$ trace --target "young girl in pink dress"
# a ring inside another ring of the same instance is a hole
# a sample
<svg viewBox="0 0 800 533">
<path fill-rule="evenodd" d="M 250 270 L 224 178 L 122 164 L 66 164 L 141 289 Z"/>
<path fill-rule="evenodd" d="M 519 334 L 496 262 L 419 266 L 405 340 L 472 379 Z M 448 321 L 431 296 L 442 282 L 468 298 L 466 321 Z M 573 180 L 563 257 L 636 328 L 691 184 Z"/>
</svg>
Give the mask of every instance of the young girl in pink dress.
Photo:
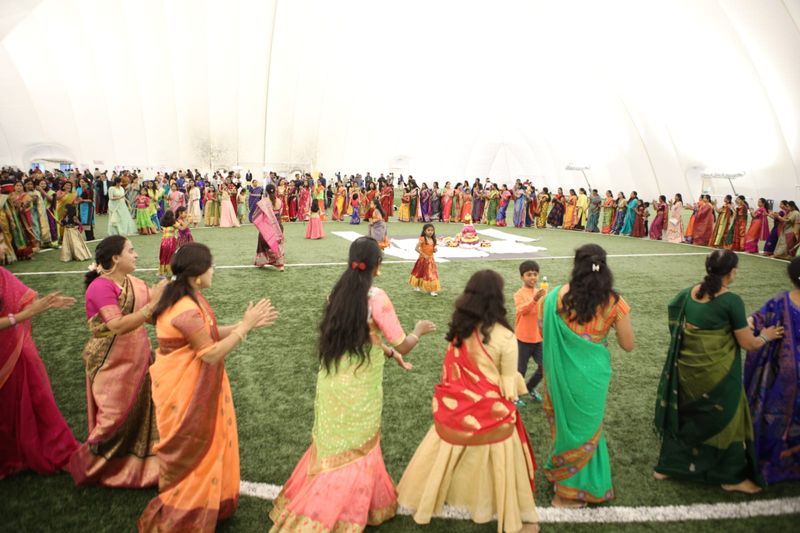
<svg viewBox="0 0 800 533">
<path fill-rule="evenodd" d="M 175 227 L 177 231 L 177 246 L 179 247 L 190 242 L 194 242 L 190 227 L 190 221 L 186 207 L 179 207 L 175 214 L 176 218 Z"/>
<path fill-rule="evenodd" d="M 174 254 L 177 249 L 177 239 L 175 225 L 176 222 L 174 213 L 168 209 L 164 214 L 160 221 L 163 234 L 159 254 L 159 275 L 165 277 L 171 275 L 171 261 Z"/>
<path fill-rule="evenodd" d="M 325 236 L 323 226 L 320 215 L 320 211 L 317 202 L 313 202 L 310 207 L 310 214 L 308 223 L 306 226 L 305 239 L 320 239 Z"/>
</svg>

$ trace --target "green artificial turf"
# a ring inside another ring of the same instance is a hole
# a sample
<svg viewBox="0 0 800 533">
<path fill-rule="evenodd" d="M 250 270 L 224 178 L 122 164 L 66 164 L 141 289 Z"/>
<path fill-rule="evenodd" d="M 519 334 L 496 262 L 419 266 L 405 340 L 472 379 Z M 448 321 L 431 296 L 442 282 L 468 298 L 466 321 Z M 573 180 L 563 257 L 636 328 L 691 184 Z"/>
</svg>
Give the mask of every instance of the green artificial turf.
<svg viewBox="0 0 800 533">
<path fill-rule="evenodd" d="M 282 485 L 309 444 L 317 363 L 314 354 L 318 319 L 327 294 L 344 268 L 349 242 L 331 234 L 332 230 L 366 232 L 368 226 L 326 222 L 326 238 L 317 242 L 303 239 L 304 224 L 286 224 L 287 272 L 246 268 L 217 268 L 213 287 L 205 292 L 222 324 L 238 321 L 248 300 L 268 296 L 281 313 L 275 326 L 253 333 L 226 361 L 237 411 L 242 479 Z M 630 305 L 637 339 L 635 351 L 626 354 L 612 342 L 613 376 L 604 427 L 608 438 L 616 495 L 612 505 L 642 506 L 745 501 L 800 495 L 800 483 L 778 484 L 755 496 L 728 494 L 715 487 L 679 482 L 655 482 L 650 475 L 659 450 L 651 425 L 656 387 L 667 347 L 666 304 L 678 290 L 702 279 L 705 249 L 638 239 L 553 230 L 503 228 L 506 232 L 539 238 L 541 270 L 553 287 L 568 280 L 572 257 L 575 247 L 587 242 L 602 244 L 611 256 L 633 254 L 679 254 L 658 256 L 609 257 L 618 288 Z M 388 256 L 376 284 L 389 292 L 404 328 L 411 330 L 416 319 L 427 318 L 438 324 L 439 332 L 424 338 L 408 358 L 416 367 L 409 373 L 392 364 L 386 368 L 382 446 L 387 468 L 396 481 L 431 423 L 430 400 L 446 345 L 443 337 L 454 300 L 471 274 L 479 268 L 495 268 L 506 280 L 506 305 L 513 320 L 513 294 L 520 285 L 517 267 L 523 257 L 507 259 L 453 260 L 439 264 L 443 290 L 438 298 L 411 291 L 406 281 L 412 265 Z M 66 473 L 48 477 L 24 473 L 0 481 L 0 515 L 8 531 L 129 531 L 155 490 L 75 489 Z M 86 438 L 85 386 L 81 350 L 88 337 L 83 308 L 82 276 L 88 263 L 59 263 L 58 253 L 50 251 L 9 267 L 14 273 L 72 271 L 77 274 L 45 274 L 20 278 L 40 293 L 57 290 L 78 298 L 80 304 L 66 311 L 52 311 L 34 319 L 34 337 L 46 365 L 59 407 L 78 438 Z M 769 296 L 787 288 L 786 263 L 742 255 L 734 291 L 741 295 L 750 311 L 757 309 Z M 654 529 L 671 531 L 748 530 L 770 526 L 787 529 L 797 522 L 796 515 L 777 518 L 660 524 L 607 525 L 546 524 L 547 531 L 635 531 Z M 251 265 L 256 247 L 256 229 L 250 224 L 237 229 L 197 229 L 194 238 L 211 246 L 217 267 Z M 220 528 L 225 531 L 265 531 L 270 502 L 244 496 L 236 516 Z M 463 521 L 436 519 L 425 529 L 418 527 L 407 517 L 399 517 L 379 528 L 383 531 L 495 531 L 496 524 L 478 525 Z M 550 444 L 548 427 L 539 404 L 530 403 L 521 411 L 540 463 L 545 462 Z M 160 236 L 131 237 L 139 256 L 140 269 L 157 267 Z M 421 224 L 389 223 L 390 237 L 418 237 Z M 537 504 L 548 507 L 553 493 L 541 472 L 537 476 Z M 438 235 L 454 235 L 460 224 L 437 225 Z M 95 233 L 104 235 L 105 217 L 101 217 Z M 155 282 L 155 272 L 142 272 L 138 276 Z"/>
</svg>

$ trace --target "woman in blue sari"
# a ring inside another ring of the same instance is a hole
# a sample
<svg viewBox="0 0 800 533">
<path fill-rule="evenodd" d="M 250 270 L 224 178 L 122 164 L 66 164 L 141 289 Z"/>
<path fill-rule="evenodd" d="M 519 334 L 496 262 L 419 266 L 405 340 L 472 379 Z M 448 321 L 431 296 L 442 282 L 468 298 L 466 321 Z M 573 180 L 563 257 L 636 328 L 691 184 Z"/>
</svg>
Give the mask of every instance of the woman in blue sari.
<svg viewBox="0 0 800 533">
<path fill-rule="evenodd" d="M 755 333 L 762 334 L 762 330 L 778 325 L 784 326 L 783 338 L 766 343 L 758 350 L 748 352 L 745 364 L 744 385 L 753 420 L 755 446 L 759 470 L 767 483 L 800 479 L 800 396 L 798 392 L 800 385 L 800 258 L 795 258 L 788 264 L 788 273 L 793 285 L 793 290 L 782 293 L 767 301 L 761 309 L 752 315 L 752 323 Z"/>
<path fill-rule="evenodd" d="M 514 207 L 513 216 L 514 226 L 518 228 L 523 227 L 525 222 L 525 209 L 527 202 L 527 197 L 524 189 L 521 185 L 515 188 L 514 195 Z"/>
<path fill-rule="evenodd" d="M 627 203 L 627 211 L 625 217 L 624 223 L 621 229 L 621 234 L 631 236 L 636 217 L 636 208 L 639 204 L 638 196 L 636 191 L 632 191 L 629 199 Z"/>
</svg>

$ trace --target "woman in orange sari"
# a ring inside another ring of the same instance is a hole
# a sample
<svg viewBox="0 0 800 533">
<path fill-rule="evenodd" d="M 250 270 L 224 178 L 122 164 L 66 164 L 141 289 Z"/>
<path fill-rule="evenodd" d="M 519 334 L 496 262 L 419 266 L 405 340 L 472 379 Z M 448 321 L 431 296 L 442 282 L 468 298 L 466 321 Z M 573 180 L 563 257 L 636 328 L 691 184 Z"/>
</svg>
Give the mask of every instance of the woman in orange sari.
<svg viewBox="0 0 800 533">
<path fill-rule="evenodd" d="M 461 209 L 459 215 L 459 221 L 464 221 L 468 214 L 471 218 L 472 211 L 472 207 L 473 199 L 472 192 L 468 189 L 462 189 L 461 194 L 462 201 L 461 202 Z"/>
<path fill-rule="evenodd" d="M 565 208 L 562 229 L 573 229 L 575 225 L 575 216 L 578 198 L 574 189 L 570 189 L 568 198 L 565 202 Z"/>
<path fill-rule="evenodd" d="M 150 390 L 150 380 L 147 372 L 152 360 L 151 342 L 143 324 L 150 319 L 154 304 L 160 297 L 165 281 L 149 289 L 143 281 L 131 276 L 136 267 L 137 255 L 131 243 L 125 236 L 115 235 L 106 238 L 98 244 L 95 254 L 96 263 L 86 275 L 86 313 L 92 337 L 83 350 L 86 372 L 86 385 L 89 433 L 87 440 L 71 457 L 68 469 L 77 485 L 100 485 L 109 487 L 140 488 L 156 485 L 158 477 L 158 463 L 152 447 L 158 439 Z"/>
<path fill-rule="evenodd" d="M 152 390 L 160 441 L 156 447 L 159 464 L 159 495 L 148 504 L 137 523 L 140 532 L 163 531 L 214 531 L 218 522 L 232 516 L 238 505 L 240 479 L 237 425 L 230 386 L 224 365 L 225 358 L 244 339 L 250 330 L 272 324 L 278 316 L 268 299 L 263 299 L 254 305 L 251 301 L 239 324 L 220 326 L 210 305 L 201 292 L 211 286 L 214 272 L 210 250 L 201 243 L 194 242 L 182 246 L 174 255 L 171 264 L 173 278 L 153 312 L 158 342 L 155 363 L 151 366 Z"/>
<path fill-rule="evenodd" d="M 745 238 L 744 251 L 750 253 L 759 253 L 759 242 L 762 240 L 767 240 L 769 236 L 768 217 L 768 212 L 766 208 L 766 201 L 763 197 L 758 199 L 758 207 L 756 210 L 750 209 L 751 223 Z"/>
<path fill-rule="evenodd" d="M 457 299 L 449 330 L 445 338 L 450 342 L 443 362 L 441 382 L 435 386 L 433 398 L 433 424 L 414 454 L 398 486 L 398 503 L 413 510 L 415 523 L 425 524 L 447 504 L 468 510 L 472 519 L 479 524 L 489 522 L 496 514 L 498 532 L 538 532 L 538 518 L 534 497 L 535 458 L 527 433 L 514 402 L 527 391 L 523 378 L 517 371 L 517 345 L 514 333 L 506 319 L 502 276 L 491 270 L 481 270 L 472 275 L 462 295 Z"/>
</svg>

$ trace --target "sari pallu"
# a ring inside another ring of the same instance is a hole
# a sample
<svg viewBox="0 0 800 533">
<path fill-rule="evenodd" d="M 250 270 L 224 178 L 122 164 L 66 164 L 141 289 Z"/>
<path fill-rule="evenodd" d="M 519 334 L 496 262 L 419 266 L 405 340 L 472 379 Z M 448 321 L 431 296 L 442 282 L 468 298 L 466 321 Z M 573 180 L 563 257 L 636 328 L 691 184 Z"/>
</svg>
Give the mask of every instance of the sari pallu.
<svg viewBox="0 0 800 533">
<path fill-rule="evenodd" d="M 449 343 L 442 367 L 442 378 L 435 388 L 432 404 L 434 423 L 418 447 L 408 465 L 398 486 L 398 502 L 413 511 L 413 519 L 420 524 L 425 524 L 447 504 L 468 511 L 472 520 L 483 524 L 497 517 L 497 531 L 517 531 L 526 523 L 536 523 L 538 518 L 534 501 L 536 460 L 520 415 L 515 405 L 504 395 L 525 394 L 526 390 L 522 377 L 516 372 L 517 345 L 513 332 L 496 324 L 492 329 L 488 343 L 484 345 L 476 329 L 458 348 Z"/>
<path fill-rule="evenodd" d="M 552 198 L 551 203 L 552 207 L 547 219 L 547 223 L 556 228 L 562 225 L 564 217 L 564 197 L 558 195 Z"/>
<path fill-rule="evenodd" d="M 628 201 L 624 221 L 621 228 L 620 233 L 624 235 L 631 236 L 633 233 L 637 215 L 636 211 L 640 201 L 636 198 L 633 198 Z"/>
<path fill-rule="evenodd" d="M 649 236 L 650 240 L 662 240 L 664 232 L 664 223 L 666 218 L 667 206 L 665 203 L 659 203 L 656 207 L 656 217 L 650 225 Z"/>
<path fill-rule="evenodd" d="M 661 439 L 660 457 L 654 471 L 676 478 L 715 484 L 736 484 L 748 479 L 763 487 L 764 483 L 758 470 L 753 441 L 753 426 L 742 383 L 742 364 L 740 350 L 731 329 L 701 330 L 686 328 L 685 307 L 691 295 L 691 288 L 686 288 L 668 306 L 670 343 L 656 398 L 654 426 Z"/>
<path fill-rule="evenodd" d="M 613 234 L 619 235 L 623 227 L 626 215 L 626 210 L 627 202 L 617 205 L 611 232 Z"/>
<path fill-rule="evenodd" d="M 160 531 L 214 531 L 218 522 L 232 516 L 238 507 L 240 476 L 237 424 L 230 386 L 223 361 L 211 365 L 200 359 L 220 341 L 215 316 L 205 298 L 198 296 L 199 305 L 186 296 L 160 316 L 156 327 L 159 345 L 156 361 L 150 368 L 158 429 L 161 439 L 155 449 L 160 460 L 159 495 L 148 503 L 137 524 L 139 532 Z"/>
<path fill-rule="evenodd" d="M 745 363 L 744 377 L 745 391 L 753 418 L 754 440 L 759 468 L 766 482 L 770 484 L 790 480 L 800 480 L 800 396 L 797 391 L 800 384 L 800 357 L 798 347 L 800 328 L 800 310 L 790 299 L 790 293 L 786 292 L 768 301 L 760 310 L 752 315 L 756 332 L 774 325 L 784 325 L 784 338 L 766 344 L 757 351 L 748 353 Z"/>
<path fill-rule="evenodd" d="M 143 326 L 122 335 L 113 335 L 105 324 L 112 319 L 137 312 L 148 303 L 149 293 L 147 284 L 129 275 L 118 297 L 118 305 L 105 305 L 88 322 L 92 336 L 82 352 L 86 367 L 86 388 L 89 434 L 87 440 L 71 457 L 68 469 L 77 485 L 99 485 L 111 487 L 134 488 L 154 486 L 158 479 L 158 461 L 152 448 L 158 439 L 148 369 L 153 360 L 148 333 Z M 104 278 L 97 278 L 87 290 L 87 296 L 95 283 L 114 283 Z"/>
<path fill-rule="evenodd" d="M 759 207 L 753 212 L 750 226 L 745 236 L 744 251 L 750 253 L 759 253 L 759 243 L 762 239 L 766 241 L 769 237 L 769 233 L 767 211 L 763 207 Z"/>
<path fill-rule="evenodd" d="M 732 222 L 725 237 L 724 246 L 726 249 L 730 249 L 734 251 L 744 251 L 747 226 L 747 208 L 744 206 L 735 207 L 734 213 L 734 217 Z"/>
<path fill-rule="evenodd" d="M 53 474 L 62 468 L 79 445 L 59 410 L 54 398 L 47 373 L 31 335 L 31 321 L 27 320 L 0 331 L 0 479 L 19 471 L 29 469 L 41 474 Z M 0 268 L 0 292 L 3 302 L 0 312 L 0 316 L 19 313 L 36 299 L 36 293 L 26 286 L 7 270 Z"/>
<path fill-rule="evenodd" d="M 782 232 L 784 223 L 776 219 L 773 219 L 773 226 L 765 243 L 763 251 L 764 255 L 770 256 L 773 255 L 778 241 L 779 236 Z M 777 213 L 782 217 L 785 217 L 785 212 L 781 210 Z M 2 196 L 0 196 L 0 204 L 2 201 Z"/>
<path fill-rule="evenodd" d="M 282 209 L 274 209 L 268 197 L 265 197 L 257 203 L 257 209 L 253 221 L 259 233 L 258 238 L 256 255 L 254 264 L 259 267 L 270 264 L 280 269 L 284 266 L 283 228 L 277 217 Z"/>
<path fill-rule="evenodd" d="M 546 297 L 543 315 L 543 361 L 545 386 L 544 407 L 553 440 L 553 448 L 544 469 L 547 479 L 554 483 L 554 493 L 564 498 L 593 503 L 608 501 L 614 497 L 607 443 L 602 426 L 608 389 L 612 373 L 610 355 L 605 342 L 594 343 L 572 331 L 558 314 L 557 306 L 559 286 Z"/>
<path fill-rule="evenodd" d="M 30 217 L 30 210 L 25 208 L 23 198 L 12 193 L 6 202 L 7 214 L 11 236 L 11 243 L 18 258 L 23 259 L 30 259 L 39 246 L 32 228 Z"/>
<path fill-rule="evenodd" d="M 381 189 L 381 205 L 384 212 L 387 220 L 394 215 L 393 202 L 393 188 L 387 185 Z"/>
</svg>

